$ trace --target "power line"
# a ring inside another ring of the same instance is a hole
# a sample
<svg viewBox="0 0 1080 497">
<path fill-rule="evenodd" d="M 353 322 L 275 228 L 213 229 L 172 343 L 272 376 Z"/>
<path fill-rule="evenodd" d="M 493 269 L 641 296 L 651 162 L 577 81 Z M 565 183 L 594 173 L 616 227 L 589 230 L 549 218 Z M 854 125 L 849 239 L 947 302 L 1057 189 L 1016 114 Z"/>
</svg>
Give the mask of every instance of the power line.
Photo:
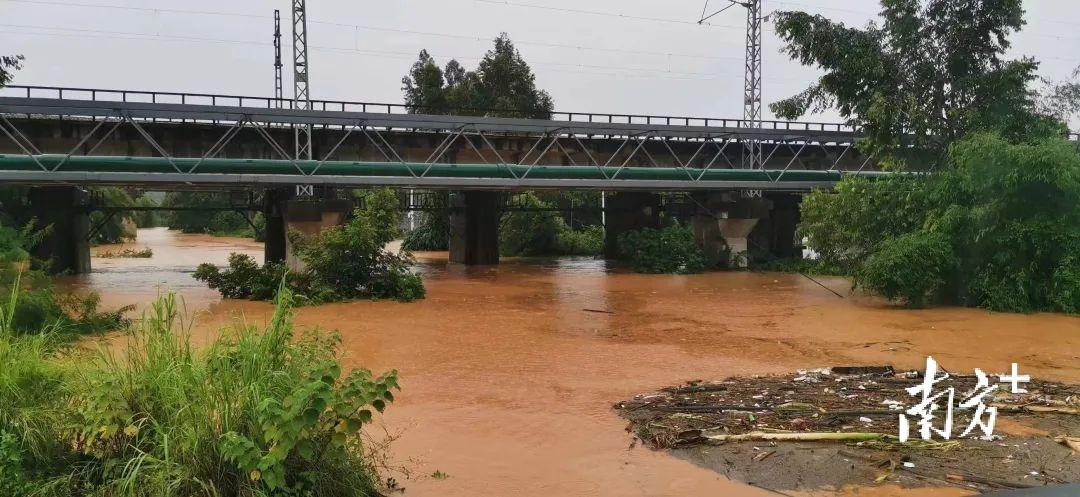
<svg viewBox="0 0 1080 497">
<path fill-rule="evenodd" d="M 587 15 L 601 16 L 631 20 L 646 21 L 695 26 L 700 24 L 695 21 L 675 19 L 643 16 L 619 13 L 570 8 L 556 7 L 505 0 L 472 0 L 476 2 L 496 5 L 535 9 Z M 705 26 L 734 29 L 743 29 L 743 26 L 723 25 L 714 24 L 705 22 L 701 24 Z"/>
<path fill-rule="evenodd" d="M 258 19 L 268 19 L 273 17 L 255 14 L 176 9 L 163 9 L 104 4 L 70 3 L 46 0 L 0 0 L 10 2 L 73 7 L 113 9 L 152 13 L 160 13 L 225 16 Z M 566 44 L 515 39 L 514 44 L 521 45 L 616 53 L 623 53 L 633 55 L 647 55 L 714 60 L 736 60 L 738 57 L 715 56 L 699 54 L 637 50 L 592 46 L 579 44 Z M 309 19 L 309 24 L 316 24 L 373 31 L 428 36 L 475 41 L 484 41 L 494 39 L 494 36 L 461 35 L 457 34 L 391 28 L 313 19 Z"/>
<path fill-rule="evenodd" d="M 514 45 L 527 45 L 588 51 L 595 51 L 627 54 L 632 55 L 647 55 L 688 58 L 712 60 L 742 60 L 738 57 L 670 52 L 635 50 L 592 46 L 577 44 L 567 44 L 514 39 Z M 310 23 L 347 28 L 384 32 L 437 37 L 475 41 L 488 41 L 494 39 L 494 36 L 465 35 L 402 29 L 371 26 L 328 21 L 311 20 Z"/>
<path fill-rule="evenodd" d="M 273 16 L 245 13 L 233 13 L 227 12 L 194 10 L 165 8 L 141 7 L 118 5 L 43 0 L 1 0 L 7 2 L 46 5 L 53 5 L 65 7 L 77 7 L 111 9 L 120 10 L 136 11 L 152 13 L 188 14 L 254 18 L 269 19 Z"/>
<path fill-rule="evenodd" d="M 229 39 L 220 39 L 190 36 L 164 35 L 145 33 L 27 25 L 0 23 L 0 26 L 23 29 L 38 29 L 73 32 L 71 34 L 50 32 L 28 33 L 18 33 L 23 34 L 43 36 L 78 37 L 86 34 L 101 35 L 96 38 L 142 41 L 163 41 L 196 42 L 246 45 L 266 47 L 268 43 L 260 41 Z M 720 76 L 720 73 L 693 72 L 640 67 L 616 66 L 546 61 L 531 61 L 529 65 L 542 67 L 547 66 L 641 72 L 652 73 L 656 76 L 664 75 L 685 76 Z M 406 60 L 415 60 L 415 52 L 371 50 L 342 47 L 310 46 L 312 50 L 356 53 L 363 55 Z M 480 57 L 459 57 L 437 54 L 433 55 L 467 61 L 479 61 Z M 585 74 L 603 75 L 611 73 L 597 73 L 581 72 Z M 676 77 L 667 79 L 696 79 Z M 648 77 L 651 75 L 624 75 Z M 563 70 L 559 72 L 577 72 Z"/>
</svg>

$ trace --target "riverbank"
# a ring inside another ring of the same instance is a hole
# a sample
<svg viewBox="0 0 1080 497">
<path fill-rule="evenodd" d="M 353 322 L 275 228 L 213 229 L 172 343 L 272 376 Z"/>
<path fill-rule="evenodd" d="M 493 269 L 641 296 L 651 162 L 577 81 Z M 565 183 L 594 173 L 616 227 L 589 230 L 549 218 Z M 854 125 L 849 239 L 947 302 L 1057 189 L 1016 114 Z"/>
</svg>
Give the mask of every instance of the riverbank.
<svg viewBox="0 0 1080 497">
<path fill-rule="evenodd" d="M 543 260 L 509 259 L 496 268 L 467 268 L 446 264 L 446 253 L 417 253 L 429 297 L 416 303 L 357 302 L 298 309 L 298 326 L 340 330 L 348 367 L 398 368 L 403 389 L 383 429 L 398 437 L 391 446 L 393 467 L 406 470 L 392 475 L 413 496 L 517 495 L 630 496 L 701 495 L 762 496 L 775 494 L 727 480 L 720 474 L 647 448 L 628 449 L 632 438 L 610 404 L 639 393 L 690 380 L 773 373 L 841 364 L 893 364 L 900 368 L 922 368 L 928 354 L 953 371 L 1003 370 L 1013 361 L 1034 378 L 1080 382 L 1080 319 L 1052 314 L 1018 315 L 957 308 L 910 310 L 893 308 L 874 298 L 848 295 L 849 282 L 838 278 L 815 278 L 846 297 L 840 298 L 799 274 L 719 273 L 684 276 L 642 275 L 610 270 L 603 261 L 586 258 Z M 70 284 L 100 290 L 107 306 L 149 302 L 162 287 L 177 289 L 200 314 L 196 331 L 207 337 L 236 318 L 262 323 L 271 309 L 267 303 L 224 301 L 189 277 L 198 262 L 224 261 L 230 251 L 246 251 L 259 258 L 259 243 L 163 231 L 159 244 L 141 230 L 139 241 L 155 251 L 151 259 L 94 260 L 95 272 Z M 858 495 L 964 495 L 954 489 L 900 490 L 863 487 Z M 448 478 L 431 477 L 437 470 Z"/>
</svg>

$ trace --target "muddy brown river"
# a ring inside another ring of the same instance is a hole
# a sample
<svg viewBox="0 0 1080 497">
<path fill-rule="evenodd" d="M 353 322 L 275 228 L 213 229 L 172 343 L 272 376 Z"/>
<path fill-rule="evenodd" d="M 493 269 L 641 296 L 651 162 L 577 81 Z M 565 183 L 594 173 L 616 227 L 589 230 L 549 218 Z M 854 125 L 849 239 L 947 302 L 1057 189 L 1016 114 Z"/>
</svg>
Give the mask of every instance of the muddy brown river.
<svg viewBox="0 0 1080 497">
<path fill-rule="evenodd" d="M 926 356 L 933 355 L 944 367 L 956 371 L 1006 371 L 1012 361 L 1033 377 L 1080 382 L 1080 319 L 1051 314 L 1015 315 L 960 308 L 909 310 L 893 308 L 876 299 L 850 294 L 846 279 L 819 279 L 842 298 L 800 275 L 734 272 L 686 276 L 632 274 L 589 258 L 505 261 L 497 267 L 467 268 L 447 264 L 445 253 L 416 253 L 429 297 L 417 303 L 357 302 L 299 309 L 298 325 L 341 331 L 348 364 L 380 370 L 398 368 L 403 389 L 373 437 L 395 436 L 388 458 L 394 478 L 413 496 L 519 495 L 524 496 L 776 496 L 663 453 L 631 446 L 625 423 L 610 409 L 614 401 L 683 381 L 848 364 L 890 364 L 921 370 Z M 140 230 L 138 242 L 126 246 L 153 249 L 150 259 L 93 259 L 94 273 L 64 281 L 71 289 L 100 291 L 106 306 L 144 304 L 167 289 L 181 293 L 204 338 L 237 319 L 263 323 L 271 309 L 267 303 L 223 300 L 190 276 L 198 262 L 224 263 L 230 251 L 247 252 L 261 259 L 261 245 L 248 240 L 179 234 L 162 229 Z M 902 489 L 887 486 L 840 489 L 811 495 L 920 496 L 967 495 L 958 489 Z"/>
</svg>

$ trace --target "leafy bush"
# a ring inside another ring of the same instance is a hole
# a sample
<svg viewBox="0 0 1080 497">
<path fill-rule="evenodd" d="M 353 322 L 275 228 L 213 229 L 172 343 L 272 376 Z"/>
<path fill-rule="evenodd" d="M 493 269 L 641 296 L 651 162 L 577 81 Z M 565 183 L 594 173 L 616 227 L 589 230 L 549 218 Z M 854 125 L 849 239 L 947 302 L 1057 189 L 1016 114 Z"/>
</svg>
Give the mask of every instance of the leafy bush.
<svg viewBox="0 0 1080 497">
<path fill-rule="evenodd" d="M 507 212 L 502 218 L 500 226 L 500 254 L 507 256 L 573 255 L 597 255 L 602 250 L 603 238 L 602 226 L 590 227 L 580 231 L 571 229 L 556 210 L 552 210 L 553 204 L 542 199 L 536 193 L 528 192 L 517 196 L 515 201 L 523 210 Z"/>
<path fill-rule="evenodd" d="M 250 255 L 234 253 L 229 255 L 227 267 L 223 270 L 212 264 L 204 263 L 199 265 L 193 275 L 195 279 L 206 282 L 211 289 L 218 290 L 224 298 L 241 299 L 268 300 L 273 298 L 288 269 L 281 263 L 271 263 L 261 267 Z"/>
<path fill-rule="evenodd" d="M 370 194 L 363 210 L 356 210 L 347 224 L 327 229 L 317 235 L 308 237 L 297 233 L 290 234 L 295 254 L 303 263 L 304 269 L 299 272 L 287 272 L 283 264 L 268 264 L 260 267 L 250 256 L 232 253 L 227 269 L 222 270 L 210 264 L 201 264 L 193 276 L 220 291 L 225 298 L 247 298 L 266 300 L 273 298 L 281 281 L 304 303 L 319 303 L 366 298 L 380 299 L 389 298 L 408 301 L 424 298 L 425 292 L 420 276 L 410 271 L 411 257 L 405 252 L 394 254 L 386 250 L 385 246 L 399 235 L 396 196 L 391 190 L 383 189 Z"/>
<path fill-rule="evenodd" d="M 629 259 L 635 271 L 642 273 L 670 273 L 683 274 L 700 273 L 706 269 L 706 258 L 695 243 L 692 228 L 675 222 L 661 229 L 646 228 L 636 231 L 631 231 L 621 234 L 618 239 L 620 251 Z"/>
<path fill-rule="evenodd" d="M 158 300 L 127 340 L 125 351 L 106 350 L 91 358 L 84 354 L 59 353 L 47 330 L 34 336 L 13 336 L 6 325 L 19 294 L 12 294 L 0 317 L 0 419 L 0 492 L 4 495 L 78 495 L 139 496 L 180 495 L 293 496 L 308 495 L 353 497 L 379 495 L 379 479 L 360 429 L 393 401 L 398 378 L 394 370 L 378 377 L 363 368 L 342 376 L 337 337 L 316 333 L 299 336 L 293 334 L 290 291 L 281 290 L 274 315 L 265 330 L 245 326 L 222 334 L 202 352 L 196 352 L 179 323 L 175 297 L 170 294 Z"/>
<path fill-rule="evenodd" d="M 944 199 L 930 194 L 926 178 L 896 176 L 871 180 L 860 177 L 847 177 L 838 184 L 833 191 L 817 190 L 805 196 L 801 204 L 801 219 L 798 231 L 807 241 L 807 245 L 817 252 L 823 264 L 850 271 L 856 268 L 885 240 L 922 228 L 936 201 Z"/>
<path fill-rule="evenodd" d="M 166 215 L 164 220 L 169 228 L 178 230 L 184 233 L 203 233 L 221 236 L 254 237 L 260 234 L 254 230 L 242 214 L 234 211 L 207 211 L 186 210 L 171 212 Z M 176 206 L 193 207 L 205 205 L 214 206 L 223 206 L 230 205 L 231 200 L 228 194 L 211 192 L 173 192 L 166 195 L 162 202 L 163 206 Z M 261 214 L 256 214 L 252 221 L 257 227 L 263 222 Z"/>
<path fill-rule="evenodd" d="M 446 251 L 449 247 L 450 230 L 449 221 L 449 214 L 444 212 L 422 212 L 419 216 L 417 227 L 406 234 L 401 247 L 410 251 Z"/>
<path fill-rule="evenodd" d="M 955 143 L 950 152 L 950 168 L 930 175 L 876 180 L 845 178 L 834 193 L 814 192 L 804 200 L 800 230 L 825 262 L 859 272 L 866 287 L 892 298 L 920 304 L 919 287 L 940 283 L 934 290 L 939 300 L 1014 312 L 1074 309 L 1074 255 L 1080 248 L 1080 154 L 1073 143 L 1057 138 L 1015 144 L 995 135 L 976 134 Z M 884 268 L 899 262 L 906 257 L 914 266 L 894 265 L 891 270 L 908 274 L 883 275 Z M 950 264 L 940 264 L 945 242 L 956 259 Z"/>
<path fill-rule="evenodd" d="M 855 282 L 861 286 L 892 300 L 901 300 L 911 307 L 920 307 L 939 298 L 948 281 L 958 264 L 949 241 L 940 234 L 917 231 L 884 241 L 856 274 Z"/>
<path fill-rule="evenodd" d="M 1073 255 L 1068 256 L 1055 271 L 1052 279 L 1051 294 L 1051 301 L 1057 309 L 1070 314 L 1080 314 L 1080 255 L 1073 251 Z"/>
<path fill-rule="evenodd" d="M 603 249 L 604 237 L 604 227 L 597 225 L 592 226 L 587 226 L 582 229 L 574 230 L 567 228 L 558 232 L 556 239 L 556 246 L 559 254 L 568 255 L 596 255 L 601 253 Z"/>
</svg>

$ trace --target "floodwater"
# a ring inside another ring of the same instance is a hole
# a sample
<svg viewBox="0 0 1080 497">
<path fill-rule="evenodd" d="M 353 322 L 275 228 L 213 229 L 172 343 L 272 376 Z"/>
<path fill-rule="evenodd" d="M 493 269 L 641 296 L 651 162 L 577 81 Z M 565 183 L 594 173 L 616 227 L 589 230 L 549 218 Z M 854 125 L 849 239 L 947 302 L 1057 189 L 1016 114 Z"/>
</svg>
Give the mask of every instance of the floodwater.
<svg viewBox="0 0 1080 497">
<path fill-rule="evenodd" d="M 631 274 L 592 259 L 508 260 L 496 267 L 468 268 L 447 264 L 445 253 L 417 253 L 429 297 L 417 303 L 357 302 L 299 309 L 297 325 L 340 331 L 350 366 L 400 370 L 402 391 L 383 417 L 377 437 L 394 437 L 387 459 L 406 496 L 522 495 L 527 496 L 768 496 L 776 493 L 744 485 L 665 454 L 630 445 L 631 438 L 609 406 L 616 401 L 678 382 L 837 365 L 890 363 L 903 368 L 921 368 L 928 354 L 949 370 L 1001 372 L 1017 361 L 1022 373 L 1053 380 L 1080 381 L 1080 319 L 1050 314 L 1014 315 L 959 308 L 907 310 L 893 308 L 873 298 L 851 295 L 845 279 L 818 279 L 824 287 L 800 275 L 735 272 L 685 276 Z M 186 235 L 159 229 L 141 230 L 135 247 L 150 247 L 155 253 L 151 259 L 94 259 L 94 273 L 67 281 L 72 288 L 98 290 L 107 305 L 143 304 L 167 288 L 180 292 L 200 322 L 197 329 L 208 336 L 233 321 L 264 322 L 271 311 L 267 303 L 223 301 L 189 276 L 197 262 L 223 263 L 231 250 L 261 258 L 260 245 L 246 240 Z M 966 495 L 955 489 L 902 490 L 894 487 L 845 488 L 834 494 L 868 496 L 925 496 Z"/>
</svg>

